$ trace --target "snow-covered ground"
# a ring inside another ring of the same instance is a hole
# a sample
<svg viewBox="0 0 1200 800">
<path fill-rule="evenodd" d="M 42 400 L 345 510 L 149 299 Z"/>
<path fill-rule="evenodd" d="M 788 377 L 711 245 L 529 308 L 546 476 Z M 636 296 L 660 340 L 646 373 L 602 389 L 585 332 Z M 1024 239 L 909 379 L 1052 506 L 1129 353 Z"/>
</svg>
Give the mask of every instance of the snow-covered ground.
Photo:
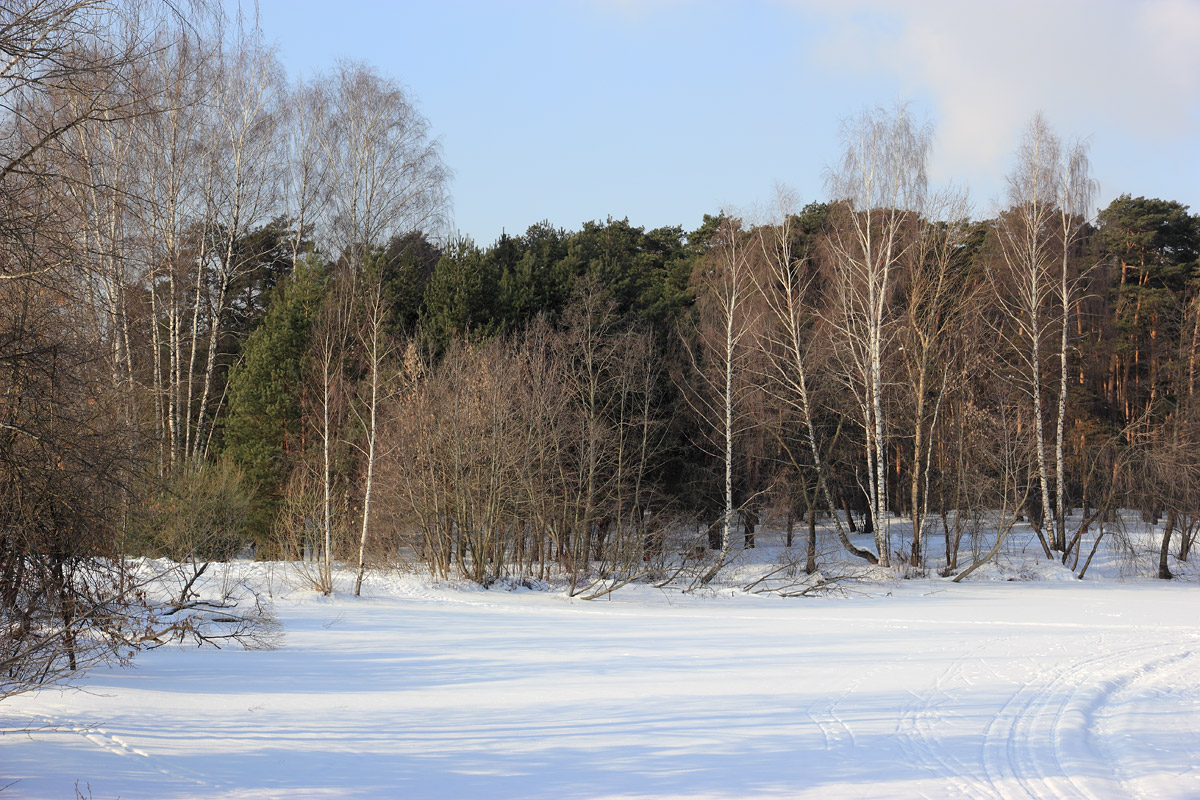
<svg viewBox="0 0 1200 800">
<path fill-rule="evenodd" d="M 149 798 L 828 798 L 1200 797 L 1200 587 L 1193 576 L 1167 583 L 1129 574 L 1106 548 L 1084 582 L 1039 559 L 1027 540 L 1006 548 L 1001 567 L 982 570 L 967 582 L 875 576 L 832 596 L 793 598 L 747 594 L 733 587 L 779 559 L 778 548 L 760 547 L 722 574 L 722 585 L 690 594 L 633 585 L 592 603 L 557 592 L 441 585 L 419 575 L 373 574 L 359 599 L 340 593 L 329 599 L 299 588 L 284 565 L 238 564 L 271 593 L 286 639 L 273 651 L 162 649 L 140 655 L 134 669 L 95 670 L 74 690 L 46 690 L 0 703 L 0 798 L 72 798 L 76 787 L 97 800 Z"/>
</svg>

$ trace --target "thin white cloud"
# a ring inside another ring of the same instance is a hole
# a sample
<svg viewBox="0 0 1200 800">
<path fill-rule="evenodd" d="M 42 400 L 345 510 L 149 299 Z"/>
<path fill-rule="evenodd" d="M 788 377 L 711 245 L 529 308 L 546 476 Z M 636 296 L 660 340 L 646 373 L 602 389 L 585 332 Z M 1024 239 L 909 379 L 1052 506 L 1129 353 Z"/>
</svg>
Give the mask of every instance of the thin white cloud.
<svg viewBox="0 0 1200 800">
<path fill-rule="evenodd" d="M 894 75 L 907 95 L 931 97 L 938 117 L 938 146 L 933 168 L 938 177 L 973 177 L 1002 170 L 1024 124 L 1034 112 L 1042 109 L 1064 137 L 1113 130 L 1149 147 L 1195 139 L 1200 122 L 1200 0 L 1011 0 L 998 4 L 940 0 L 915 3 L 851 0 L 833 8 L 813 0 L 793 0 L 792 4 L 827 20 L 834 34 L 814 56 L 827 68 Z"/>
</svg>

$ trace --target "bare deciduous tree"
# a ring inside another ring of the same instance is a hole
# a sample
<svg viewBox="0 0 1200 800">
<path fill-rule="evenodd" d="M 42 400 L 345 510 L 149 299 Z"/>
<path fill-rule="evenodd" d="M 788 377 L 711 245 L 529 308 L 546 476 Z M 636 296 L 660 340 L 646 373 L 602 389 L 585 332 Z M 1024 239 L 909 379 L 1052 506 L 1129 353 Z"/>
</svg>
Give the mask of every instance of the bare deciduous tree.
<svg viewBox="0 0 1200 800">
<path fill-rule="evenodd" d="M 831 303 L 825 315 L 839 341 L 844 374 L 856 402 L 856 420 L 864 432 L 868 503 L 874 524 L 879 564 L 889 564 L 891 545 L 888 515 L 886 461 L 889 431 L 885 398 L 889 383 L 885 378 L 885 361 L 896 345 L 892 298 L 899 270 L 913 241 L 912 229 L 919 224 L 926 200 L 926 166 L 932 130 L 917 125 L 905 107 L 893 110 L 873 109 L 844 124 L 842 137 L 846 150 L 841 166 L 829 175 L 828 184 L 835 203 L 835 218 L 829 237 Z"/>
<path fill-rule="evenodd" d="M 697 348 L 687 348 L 695 384 L 684 393 L 704 427 L 705 444 L 720 458 L 723 472 L 723 492 L 720 519 L 720 548 L 716 559 L 701 579 L 702 585 L 710 582 L 728 559 L 733 538 L 732 532 L 739 504 L 735 503 L 735 467 L 736 449 L 746 430 L 754 422 L 743 412 L 747 399 L 755 387 L 749 363 L 755 349 L 752 344 L 762 314 L 747 256 L 751 244 L 738 219 L 724 215 L 709 254 L 698 262 L 693 278 L 697 288 L 699 316 Z"/>
<path fill-rule="evenodd" d="M 360 62 L 341 61 L 334 72 L 315 88 L 325 106 L 320 134 L 323 185 L 327 188 L 330 211 L 325 220 L 325 236 L 331 254 L 347 258 L 355 269 L 360 269 L 371 246 L 383 244 L 388 237 L 414 231 L 440 232 L 447 210 L 446 184 L 450 173 L 442 162 L 440 143 L 429 138 L 429 126 L 408 93 L 393 81 Z"/>
<path fill-rule="evenodd" d="M 365 439 L 359 448 L 364 461 L 361 524 L 354 595 L 360 595 L 366 560 L 372 497 L 378 452 L 381 446 L 379 436 L 381 408 L 388 398 L 393 382 L 388 374 L 394 344 L 386 329 L 389 311 L 384 290 L 382 273 L 377 273 L 371 283 L 365 288 L 357 334 L 358 343 L 365 362 L 365 398 L 352 406 Z"/>
<path fill-rule="evenodd" d="M 1048 558 L 1051 550 L 1066 551 L 1065 443 L 1064 428 L 1068 402 L 1068 373 L 1070 362 L 1070 315 L 1078 294 L 1078 276 L 1070 273 L 1072 251 L 1084 228 L 1095 187 L 1088 174 L 1086 145 L 1078 144 L 1066 149 L 1040 114 L 1031 121 L 1019 149 L 1017 164 L 1009 176 L 1009 207 L 1000 216 L 996 228 L 1004 274 L 992 273 L 997 300 L 1012 324 L 1000 331 L 1012 345 L 1031 403 L 1040 513 L 1035 515 L 1037 532 Z M 1054 472 L 1052 479 L 1046 451 L 1050 444 L 1045 430 L 1048 399 L 1055 402 L 1057 409 L 1053 446 Z M 1056 337 L 1058 346 L 1052 350 L 1058 381 L 1049 380 L 1048 350 Z M 1050 539 L 1042 531 L 1042 519 Z"/>
<path fill-rule="evenodd" d="M 909 564 L 919 566 L 923 561 L 924 525 L 929 509 L 934 444 L 945 402 L 966 365 L 962 362 L 970 350 L 969 327 L 964 323 L 975 298 L 964 264 L 957 262 L 968 232 L 966 198 L 950 192 L 931 198 L 914 233 L 915 240 L 907 249 L 902 279 L 904 284 L 897 325 L 898 355 L 904 377 L 898 392 L 900 403 L 898 425 L 906 430 L 911 440 L 908 463 L 909 493 L 908 502 L 912 528 Z"/>
<path fill-rule="evenodd" d="M 766 383 L 776 400 L 798 416 L 802 424 L 803 448 L 807 451 L 820 495 L 834 525 L 839 539 L 846 551 L 871 563 L 878 563 L 875 554 L 854 545 L 837 514 L 822 452 L 825 443 L 821 441 L 814 423 L 815 409 L 813 394 L 813 362 L 817 360 L 815 353 L 816 327 L 820 311 L 817 290 L 813 285 L 816 272 L 811 253 L 797 253 L 794 248 L 796 213 L 794 200 L 788 191 L 781 189 L 777 191 L 777 212 L 775 218 L 757 230 L 757 241 L 765 266 L 762 276 L 754 273 L 769 319 L 763 330 L 761 345 L 771 368 L 770 380 Z M 803 467 L 798 453 L 785 446 L 796 469 Z M 816 525 L 809 508 L 810 528 Z"/>
<path fill-rule="evenodd" d="M 276 158 L 282 99 L 282 71 L 274 52 L 263 43 L 261 32 L 246 30 L 240 25 L 218 57 L 215 75 L 214 111 L 208 157 L 215 162 L 210 194 L 205 198 L 212 221 L 208 224 L 213 245 L 211 274 L 205 257 L 197 259 L 197 286 L 212 285 L 211 295 L 206 298 L 208 338 L 198 400 L 192 408 L 192 379 L 187 385 L 188 415 L 184 431 L 185 447 L 191 460 L 206 458 L 211 442 L 211 406 L 220 337 L 227 327 L 231 289 L 247 268 L 248 254 L 239 252 L 237 244 L 248 231 L 274 214 L 278 208 L 279 177 Z M 201 304 L 197 302 L 193 315 L 191 352 L 188 373 L 192 375 L 200 333 L 198 320 Z"/>
</svg>

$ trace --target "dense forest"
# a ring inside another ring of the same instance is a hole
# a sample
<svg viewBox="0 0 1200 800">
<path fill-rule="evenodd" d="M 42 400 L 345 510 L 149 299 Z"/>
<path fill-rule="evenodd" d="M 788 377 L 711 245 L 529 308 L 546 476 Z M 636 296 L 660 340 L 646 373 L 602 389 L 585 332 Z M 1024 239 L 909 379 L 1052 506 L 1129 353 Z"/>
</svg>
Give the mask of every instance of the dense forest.
<svg viewBox="0 0 1200 800">
<path fill-rule="evenodd" d="M 646 228 L 615 217 L 567 230 L 545 220 L 487 245 L 448 232 L 450 175 L 431 125 L 399 82 L 351 60 L 309 80 L 291 82 L 252 24 L 208 12 L 87 0 L 22 0 L 0 15 L 0 503 L 0 624 L 13 633 L 0 666 L 32 664 L 31 630 L 118 630 L 142 598 L 131 582 L 127 558 L 150 555 L 197 563 L 246 553 L 307 563 L 314 586 L 331 592 L 333 565 L 408 564 L 440 576 L 557 578 L 576 591 L 655 576 L 687 530 L 702 583 L 769 517 L 785 528 L 808 572 L 817 571 L 816 524 L 833 525 L 847 553 L 867 564 L 958 573 L 962 538 L 985 524 L 1001 538 L 1020 518 L 1032 521 L 1045 557 L 1084 565 L 1102 524 L 1123 507 L 1165 524 L 1159 575 L 1168 579 L 1167 552 L 1186 560 L 1200 524 L 1200 402 L 1195 395 L 1200 334 L 1200 218 L 1176 201 L 1125 194 L 1097 210 L 1086 144 L 1064 141 L 1037 115 L 1014 148 L 1005 207 L 978 216 L 964 195 L 930 186 L 925 174 L 932 134 L 904 108 L 868 110 L 844 123 L 843 152 L 814 159 L 815 172 L 830 163 L 827 197 L 804 205 L 780 189 L 771 215 L 752 218 L 719 209 L 686 227 Z M 856 546 L 849 533 L 873 532 L 873 547 Z"/>
</svg>

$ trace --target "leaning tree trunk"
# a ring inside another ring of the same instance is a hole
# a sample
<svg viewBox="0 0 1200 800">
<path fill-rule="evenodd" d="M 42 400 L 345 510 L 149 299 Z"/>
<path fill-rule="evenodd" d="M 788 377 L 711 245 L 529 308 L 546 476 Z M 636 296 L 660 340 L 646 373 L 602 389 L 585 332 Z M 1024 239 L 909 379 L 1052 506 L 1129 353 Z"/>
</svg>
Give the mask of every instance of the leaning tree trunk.
<svg viewBox="0 0 1200 800">
<path fill-rule="evenodd" d="M 368 533 L 376 449 L 378 377 L 378 364 L 373 356 L 372 361 L 371 393 L 367 441 L 367 457 L 361 528 L 356 579 L 354 591 L 355 596 L 359 597 L 365 568 L 365 561 Z"/>
<path fill-rule="evenodd" d="M 1164 531 L 1161 543 L 1158 568 L 1158 579 L 1170 580 L 1174 577 L 1169 568 L 1169 552 L 1171 537 L 1176 521 L 1176 513 L 1174 509 L 1169 509 L 1167 513 L 1167 517 Z"/>
</svg>

